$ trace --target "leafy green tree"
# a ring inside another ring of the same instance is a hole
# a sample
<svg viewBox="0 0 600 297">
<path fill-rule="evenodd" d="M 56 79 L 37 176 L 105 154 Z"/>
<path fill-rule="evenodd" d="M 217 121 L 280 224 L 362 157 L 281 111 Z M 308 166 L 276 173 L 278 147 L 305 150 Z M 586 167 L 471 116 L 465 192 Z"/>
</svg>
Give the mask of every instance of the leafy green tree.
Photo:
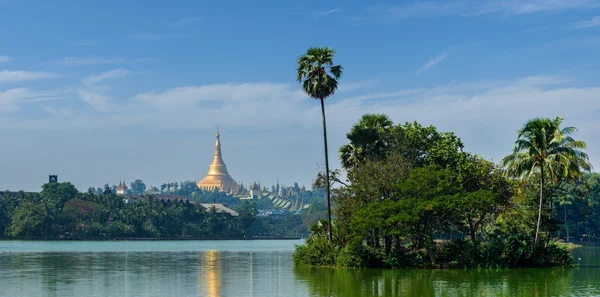
<svg viewBox="0 0 600 297">
<path fill-rule="evenodd" d="M 460 204 L 460 216 L 462 220 L 460 228 L 463 228 L 470 237 L 472 242 L 477 241 L 477 233 L 479 233 L 487 219 L 501 213 L 507 206 L 512 195 L 512 185 L 505 179 L 503 170 L 493 163 L 478 156 L 465 153 L 456 171 L 457 179 L 461 187 Z"/>
<path fill-rule="evenodd" d="M 454 166 L 459 162 L 462 150 L 464 146 L 461 140 L 451 132 L 440 132 L 433 126 L 424 127 L 416 122 L 395 126 L 391 132 L 391 138 L 389 142 L 392 149 L 402 153 L 404 157 L 412 163 L 414 167 L 420 167 L 433 164 L 439 165 L 443 167 Z"/>
<path fill-rule="evenodd" d="M 76 198 L 78 194 L 78 192 L 74 185 L 68 182 L 64 182 L 62 183 L 47 183 L 42 186 L 42 190 L 40 194 L 41 201 L 48 204 L 51 207 L 60 209 L 66 201 Z"/>
<path fill-rule="evenodd" d="M 322 116 L 326 174 L 325 173 L 326 183 L 326 191 L 328 206 L 328 214 L 329 226 L 331 226 L 331 212 L 329 176 L 329 170 L 326 121 L 324 102 L 326 98 L 334 94 L 338 86 L 338 81 L 342 74 L 342 66 L 333 64 L 334 49 L 326 47 L 322 48 L 310 47 L 304 55 L 300 56 L 297 61 L 297 80 L 302 83 L 302 88 L 305 93 L 312 98 L 320 100 Z M 331 241 L 331 227 L 329 227 L 329 238 Z"/>
<path fill-rule="evenodd" d="M 502 165 L 507 167 L 507 175 L 514 178 L 518 178 L 525 181 L 537 173 L 540 177 L 538 218 L 537 222 L 534 243 L 538 244 L 544 201 L 544 185 L 546 176 L 553 182 L 561 178 L 570 179 L 580 177 L 583 171 L 591 171 L 588 155 L 581 150 L 586 148 L 585 142 L 575 140 L 570 136 L 577 131 L 575 127 L 560 128 L 563 118 L 559 117 L 554 119 L 544 118 L 536 118 L 528 121 L 518 133 L 517 139 L 512 154 L 505 157 L 502 161 Z"/>
<path fill-rule="evenodd" d="M 135 181 L 130 184 L 132 192 L 135 194 L 141 194 L 145 192 L 146 188 L 146 186 L 142 180 L 138 179 L 135 180 Z"/>
<path fill-rule="evenodd" d="M 7 229 L 11 223 L 11 216 L 14 211 L 17 203 L 17 199 L 11 195 L 5 194 L 0 193 L 0 237 L 2 237 Z"/>
<path fill-rule="evenodd" d="M 185 181 L 180 183 L 179 188 L 176 193 L 178 195 L 189 197 L 191 197 L 192 193 L 199 192 L 200 189 L 196 186 L 198 185 L 192 181 Z"/>
<path fill-rule="evenodd" d="M 65 217 L 74 225 L 86 222 L 100 221 L 103 211 L 102 206 L 94 202 L 77 199 L 73 199 L 66 202 L 63 207 L 62 211 Z"/>
<path fill-rule="evenodd" d="M 37 203 L 30 201 L 24 201 L 16 208 L 12 216 L 12 223 L 8 229 L 8 234 L 13 237 L 26 236 L 36 236 L 49 235 L 47 231 L 50 221 L 48 214 L 49 211 L 45 203 Z"/>
<path fill-rule="evenodd" d="M 240 222 L 241 226 L 246 234 L 251 227 L 254 221 L 258 212 L 255 201 L 251 200 L 243 200 L 242 202 L 236 209 L 239 215 L 238 219 Z"/>
</svg>

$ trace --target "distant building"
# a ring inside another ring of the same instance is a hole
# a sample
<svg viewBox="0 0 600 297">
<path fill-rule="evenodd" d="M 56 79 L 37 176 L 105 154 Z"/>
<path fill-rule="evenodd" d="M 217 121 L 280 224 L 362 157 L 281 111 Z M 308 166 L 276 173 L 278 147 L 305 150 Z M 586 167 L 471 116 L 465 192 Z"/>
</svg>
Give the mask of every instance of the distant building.
<svg viewBox="0 0 600 297">
<path fill-rule="evenodd" d="M 143 199 L 154 199 L 158 200 L 163 203 L 168 204 L 176 204 L 193 205 L 204 208 L 206 212 L 211 212 L 213 207 L 218 214 L 227 214 L 233 216 L 238 216 L 239 214 L 235 211 L 227 207 L 222 204 L 212 203 L 196 203 L 192 201 L 187 197 L 183 196 L 171 195 L 166 194 L 154 195 L 134 195 L 128 194 L 123 196 L 126 203 L 134 203 Z"/>
<path fill-rule="evenodd" d="M 217 190 L 233 194 L 236 194 L 239 190 L 239 186 L 237 182 L 229 175 L 227 168 L 223 160 L 222 155 L 220 141 L 220 135 L 217 129 L 216 139 L 215 150 L 212 163 L 209 167 L 208 173 L 201 181 L 197 183 L 198 188 L 205 190 Z"/>
<path fill-rule="evenodd" d="M 199 204 L 208 212 L 212 211 L 213 207 L 217 213 L 224 214 L 228 214 L 232 216 L 238 216 L 239 214 L 235 211 L 227 207 L 226 207 L 222 204 L 217 204 L 214 203 L 210 204 Z"/>
<path fill-rule="evenodd" d="M 118 187 L 117 185 L 116 194 L 119 195 L 125 195 L 128 189 L 125 182 L 124 181 L 120 181 Z"/>
</svg>

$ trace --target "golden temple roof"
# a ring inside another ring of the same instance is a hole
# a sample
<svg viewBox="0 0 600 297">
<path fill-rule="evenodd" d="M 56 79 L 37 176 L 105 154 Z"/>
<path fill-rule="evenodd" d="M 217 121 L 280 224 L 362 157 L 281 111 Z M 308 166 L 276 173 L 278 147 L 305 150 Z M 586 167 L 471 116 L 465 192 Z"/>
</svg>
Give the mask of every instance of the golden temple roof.
<svg viewBox="0 0 600 297">
<path fill-rule="evenodd" d="M 213 160 L 209 167 L 208 173 L 197 185 L 200 189 L 207 190 L 211 190 L 218 189 L 222 191 L 233 193 L 238 191 L 239 187 L 237 183 L 229 174 L 226 166 L 222 158 L 222 155 L 220 141 L 220 135 L 217 129 L 216 138 L 215 149 L 214 153 Z"/>
</svg>

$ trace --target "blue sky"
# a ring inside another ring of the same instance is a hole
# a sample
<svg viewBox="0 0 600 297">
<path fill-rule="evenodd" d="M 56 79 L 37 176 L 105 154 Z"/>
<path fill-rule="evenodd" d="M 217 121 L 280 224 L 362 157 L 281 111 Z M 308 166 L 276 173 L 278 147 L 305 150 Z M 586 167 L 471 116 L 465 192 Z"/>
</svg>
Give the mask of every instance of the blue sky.
<svg viewBox="0 0 600 297">
<path fill-rule="evenodd" d="M 279 179 L 284 183 L 310 183 L 323 161 L 319 104 L 303 95 L 295 79 L 295 59 L 311 46 L 329 46 L 337 49 L 335 60 L 345 68 L 338 93 L 326 102 L 333 168 L 339 167 L 336 150 L 345 142 L 345 132 L 365 112 L 385 112 L 397 123 L 412 121 L 436 125 L 440 131 L 453 131 L 464 140 L 467 150 L 497 161 L 510 152 L 518 128 L 530 117 L 564 115 L 566 124 L 580 128 L 577 137 L 589 143 L 588 151 L 596 168 L 600 167 L 600 70 L 600 1 L 583 0 L 405 1 L 143 1 L 56 1 L 0 0 L 0 189 L 38 190 L 49 173 L 58 173 L 61 180 L 71 180 L 79 189 L 141 178 L 149 185 L 204 177 L 211 161 L 216 127 L 220 125 L 225 162 L 234 178 L 247 184 L 255 180 L 270 185 Z"/>
</svg>

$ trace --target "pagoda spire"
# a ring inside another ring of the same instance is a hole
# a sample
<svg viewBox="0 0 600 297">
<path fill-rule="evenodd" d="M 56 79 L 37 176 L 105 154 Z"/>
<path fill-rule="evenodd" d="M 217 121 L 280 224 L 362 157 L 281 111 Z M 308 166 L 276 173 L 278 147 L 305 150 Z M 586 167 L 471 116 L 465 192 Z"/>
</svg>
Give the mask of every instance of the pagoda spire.
<svg viewBox="0 0 600 297">
<path fill-rule="evenodd" d="M 233 180 L 229 174 L 226 166 L 223 160 L 221 148 L 219 128 L 217 127 L 215 147 L 213 158 L 212 162 L 209 167 L 208 173 L 204 179 L 197 183 L 198 187 L 202 189 L 210 189 L 217 188 L 222 191 L 231 192 L 236 192 L 240 189 L 238 183 Z"/>
</svg>

